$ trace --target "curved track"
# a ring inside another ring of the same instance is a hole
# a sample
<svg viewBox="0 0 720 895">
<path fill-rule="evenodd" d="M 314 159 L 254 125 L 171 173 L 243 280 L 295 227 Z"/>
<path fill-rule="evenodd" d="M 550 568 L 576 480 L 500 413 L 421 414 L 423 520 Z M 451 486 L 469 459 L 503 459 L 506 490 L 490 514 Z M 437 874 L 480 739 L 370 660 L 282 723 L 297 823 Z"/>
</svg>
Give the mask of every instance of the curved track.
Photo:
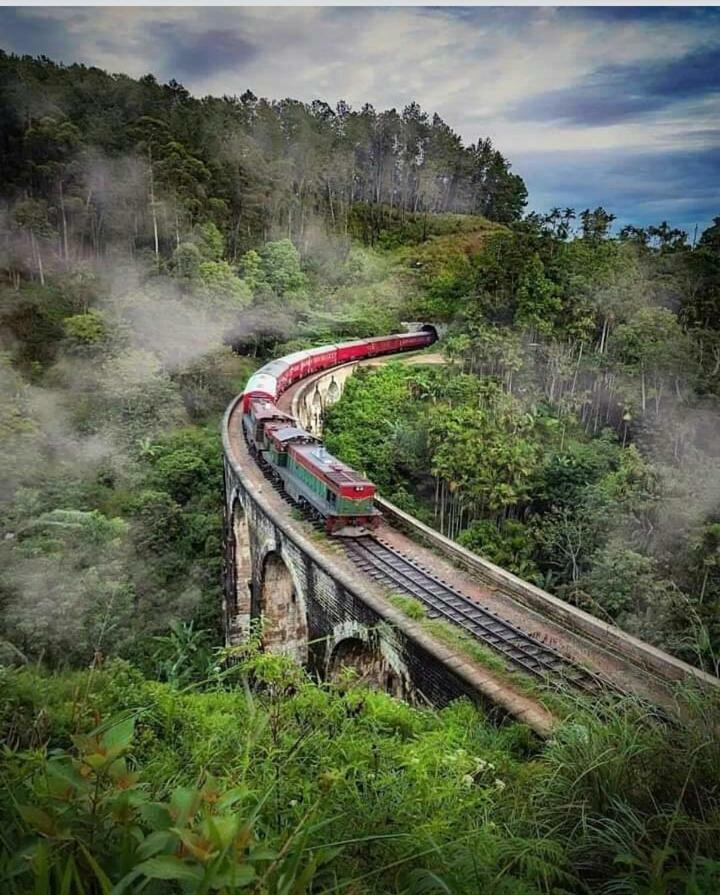
<svg viewBox="0 0 720 895">
<path fill-rule="evenodd" d="M 647 704 L 675 708 L 676 698 L 671 688 L 674 682 L 688 680 L 713 689 L 719 686 L 718 680 L 546 593 L 458 547 L 390 504 L 386 508 L 391 521 L 375 535 L 355 540 L 336 538 L 332 549 L 368 577 L 386 588 L 418 599 L 426 609 L 428 617 L 446 620 L 494 651 L 513 670 L 521 670 L 549 684 L 596 696 L 602 693 L 631 694 Z M 387 336 L 400 344 L 381 344 L 365 357 L 339 361 L 328 356 L 329 349 L 358 352 L 362 343 L 344 343 L 286 357 L 281 376 L 270 364 L 254 375 L 257 382 L 239 397 L 256 394 L 278 403 L 279 409 L 295 413 L 293 394 L 325 375 L 328 370 L 374 361 L 380 356 L 412 350 L 399 336 Z M 315 371 L 302 366 L 308 358 L 318 360 Z M 401 533 L 409 529 L 419 536 L 412 541 Z M 279 482 L 272 482 L 277 491 L 283 491 Z M 457 553 L 468 554 L 454 562 Z M 271 470 L 264 469 L 263 474 L 269 479 Z M 400 530 L 391 526 L 397 520 Z"/>
</svg>

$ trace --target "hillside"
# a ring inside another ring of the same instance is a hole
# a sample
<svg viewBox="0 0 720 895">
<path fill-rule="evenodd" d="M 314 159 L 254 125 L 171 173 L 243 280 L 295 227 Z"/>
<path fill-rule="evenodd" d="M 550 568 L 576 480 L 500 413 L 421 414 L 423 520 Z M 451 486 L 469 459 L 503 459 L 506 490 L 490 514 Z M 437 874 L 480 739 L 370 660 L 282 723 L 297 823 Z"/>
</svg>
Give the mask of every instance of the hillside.
<svg viewBox="0 0 720 895">
<path fill-rule="evenodd" d="M 396 331 L 403 318 L 447 323 L 446 367 L 394 367 L 355 376 L 327 418 L 328 445 L 371 476 L 385 494 L 459 541 L 564 597 L 717 674 L 720 643 L 719 371 L 720 367 L 720 219 L 694 245 L 666 224 L 611 233 L 612 216 L 602 208 L 526 215 L 524 183 L 487 138 L 468 146 L 441 120 L 411 103 L 401 112 L 254 97 L 192 97 L 181 85 L 0 53 L 0 882 L 8 895 L 165 893 L 553 895 L 568 893 L 710 895 L 720 888 L 718 711 L 714 701 L 688 692 L 685 725 L 669 726 L 629 700 L 595 706 L 559 700 L 561 721 L 550 742 L 538 743 L 524 725 L 491 722 L 463 700 L 441 711 L 410 706 L 368 688 L 353 672 L 326 683 L 250 641 L 233 651 L 224 648 L 222 627 L 223 477 L 218 421 L 258 365 L 297 348 Z"/>
</svg>

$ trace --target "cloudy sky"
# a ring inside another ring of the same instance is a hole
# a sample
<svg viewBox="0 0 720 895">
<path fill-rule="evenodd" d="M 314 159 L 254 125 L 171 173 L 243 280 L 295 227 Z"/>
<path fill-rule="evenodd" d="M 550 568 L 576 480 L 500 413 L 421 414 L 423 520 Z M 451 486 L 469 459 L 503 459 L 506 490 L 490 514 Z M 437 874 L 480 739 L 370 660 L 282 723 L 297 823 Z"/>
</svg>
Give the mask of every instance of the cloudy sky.
<svg viewBox="0 0 720 895">
<path fill-rule="evenodd" d="M 489 135 L 528 183 L 531 207 L 544 211 L 554 205 L 581 208 L 603 204 L 622 221 L 642 224 L 667 220 L 692 232 L 696 224 L 702 229 L 720 210 L 720 8 L 536 8 L 322 7 L 0 8 L 0 47 L 20 53 L 45 54 L 64 63 L 80 61 L 137 77 L 151 71 L 161 80 L 177 79 L 195 94 L 240 94 L 246 89 L 271 98 L 346 100 L 356 107 L 370 101 L 377 108 L 402 107 L 412 100 L 439 114 L 468 141 Z"/>
</svg>

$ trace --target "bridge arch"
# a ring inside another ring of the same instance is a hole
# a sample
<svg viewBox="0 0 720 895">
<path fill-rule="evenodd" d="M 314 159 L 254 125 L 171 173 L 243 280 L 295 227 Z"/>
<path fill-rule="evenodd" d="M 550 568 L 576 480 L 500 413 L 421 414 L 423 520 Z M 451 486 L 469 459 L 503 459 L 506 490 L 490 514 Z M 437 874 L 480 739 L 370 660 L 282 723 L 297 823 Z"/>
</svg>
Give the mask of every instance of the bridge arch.
<svg viewBox="0 0 720 895">
<path fill-rule="evenodd" d="M 246 512 L 236 488 L 229 496 L 229 510 L 227 514 L 226 555 L 226 577 L 229 585 L 224 598 L 224 612 L 227 644 L 234 644 L 244 641 L 249 633 L 252 608 L 252 583 L 253 569 L 250 534 L 250 527 Z"/>
<path fill-rule="evenodd" d="M 267 553 L 263 560 L 259 582 L 257 611 L 262 625 L 261 643 L 264 649 L 290 656 L 300 663 L 306 663 L 308 658 L 308 629 L 305 602 L 300 589 L 295 582 L 290 568 L 278 550 L 272 550 Z"/>
<path fill-rule="evenodd" d="M 331 378 L 327 388 L 326 403 L 332 404 L 338 401 L 341 395 L 341 389 L 334 376 L 331 376 Z"/>
<path fill-rule="evenodd" d="M 311 431 L 314 433 L 320 433 L 322 430 L 322 421 L 324 409 L 324 404 L 323 397 L 318 386 L 316 385 L 312 398 L 311 407 Z"/>
<path fill-rule="evenodd" d="M 351 668 L 357 675 L 358 681 L 394 696 L 404 696 L 404 688 L 402 679 L 389 664 L 376 640 L 357 636 L 348 636 L 336 643 L 329 658 L 327 669 L 327 678 L 332 681 L 338 680 L 342 675 L 343 669 Z"/>
</svg>

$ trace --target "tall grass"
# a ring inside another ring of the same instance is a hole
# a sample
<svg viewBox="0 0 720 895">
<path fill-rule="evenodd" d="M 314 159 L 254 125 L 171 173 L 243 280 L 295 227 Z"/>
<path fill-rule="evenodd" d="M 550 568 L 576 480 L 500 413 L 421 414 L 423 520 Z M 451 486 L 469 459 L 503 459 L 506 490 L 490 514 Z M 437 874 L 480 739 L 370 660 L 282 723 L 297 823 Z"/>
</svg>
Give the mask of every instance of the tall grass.
<svg viewBox="0 0 720 895">
<path fill-rule="evenodd" d="M 420 710 L 344 680 L 341 686 L 319 686 L 285 660 L 247 648 L 226 665 L 215 655 L 209 677 L 203 650 L 192 648 L 200 659 L 191 682 L 190 663 L 174 661 L 184 635 L 160 646 L 164 667 L 178 669 L 165 683 L 148 680 L 126 663 L 116 662 L 100 669 L 49 676 L 38 669 L 0 670 L 0 730 L 5 746 L 0 759 L 3 797 L 0 801 L 1 890 L 11 895 L 30 893 L 210 892 L 299 893 L 433 893 L 517 895 L 528 893 L 628 893 L 706 895 L 720 891 L 720 754 L 717 703 L 691 693 L 687 721 L 682 727 L 664 727 L 631 702 L 593 712 L 583 706 L 543 745 L 519 724 L 490 725 L 470 704 L 459 702 L 442 711 Z"/>
</svg>

